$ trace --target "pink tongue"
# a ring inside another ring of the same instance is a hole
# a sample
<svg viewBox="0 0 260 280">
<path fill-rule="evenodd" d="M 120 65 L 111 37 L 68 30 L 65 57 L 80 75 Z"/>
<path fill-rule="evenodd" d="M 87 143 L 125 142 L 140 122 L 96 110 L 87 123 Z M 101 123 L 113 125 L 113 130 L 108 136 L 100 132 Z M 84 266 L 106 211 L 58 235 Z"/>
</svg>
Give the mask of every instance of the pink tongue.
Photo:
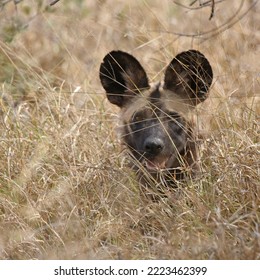
<svg viewBox="0 0 260 280">
<path fill-rule="evenodd" d="M 165 162 L 160 163 L 156 162 L 153 162 L 148 160 L 147 159 L 146 164 L 147 169 L 153 170 L 157 170 L 164 169 L 165 167 Z"/>
</svg>

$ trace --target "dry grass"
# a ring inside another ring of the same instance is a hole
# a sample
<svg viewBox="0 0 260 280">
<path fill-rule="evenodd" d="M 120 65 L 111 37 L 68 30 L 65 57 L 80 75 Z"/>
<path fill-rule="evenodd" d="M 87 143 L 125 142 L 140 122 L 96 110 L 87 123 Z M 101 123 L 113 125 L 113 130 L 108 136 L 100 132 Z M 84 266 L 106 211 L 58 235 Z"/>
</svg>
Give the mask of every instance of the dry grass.
<svg viewBox="0 0 260 280">
<path fill-rule="evenodd" d="M 37 6 L 37 1 L 24 0 L 14 10 L 13 3 L 8 3 L 0 13 L 0 87 L 1 98 L 0 126 L 0 259 L 220 259 L 260 259 L 260 159 L 259 138 L 260 133 L 259 114 L 259 60 L 259 4 L 229 30 L 205 41 L 171 34 L 165 31 L 189 33 L 215 28 L 225 22 L 241 2 L 228 0 L 216 6 L 215 16 L 209 21 L 210 8 L 189 12 L 169 1 L 61 1 L 50 11 Z M 209 99 L 200 108 L 199 117 L 205 140 L 201 146 L 201 162 L 202 172 L 199 178 L 189 183 L 173 198 L 163 198 L 155 203 L 141 196 L 134 176 L 128 168 L 116 134 L 117 109 L 107 102 L 98 79 L 98 69 L 104 55 L 112 49 L 120 49 L 133 53 L 146 68 L 152 81 L 162 77 L 164 68 L 174 55 L 190 48 L 197 48 L 209 58 L 214 70 L 214 82 Z M 251 1 L 244 1 L 242 11 L 246 10 Z"/>
</svg>

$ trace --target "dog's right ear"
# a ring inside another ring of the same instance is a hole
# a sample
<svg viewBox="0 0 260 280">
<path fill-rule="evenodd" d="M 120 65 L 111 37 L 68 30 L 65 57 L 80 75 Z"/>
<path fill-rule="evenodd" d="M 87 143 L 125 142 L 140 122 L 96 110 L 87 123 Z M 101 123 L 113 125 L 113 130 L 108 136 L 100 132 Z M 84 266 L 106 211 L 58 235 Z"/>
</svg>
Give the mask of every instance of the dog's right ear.
<svg viewBox="0 0 260 280">
<path fill-rule="evenodd" d="M 107 97 L 110 102 L 120 107 L 124 107 L 129 100 L 144 89 L 150 88 L 149 87 L 148 79 L 145 71 L 139 62 L 131 55 L 125 52 L 119 51 L 112 51 L 104 57 L 103 61 L 100 66 L 99 74 L 101 83 L 107 94 Z"/>
</svg>

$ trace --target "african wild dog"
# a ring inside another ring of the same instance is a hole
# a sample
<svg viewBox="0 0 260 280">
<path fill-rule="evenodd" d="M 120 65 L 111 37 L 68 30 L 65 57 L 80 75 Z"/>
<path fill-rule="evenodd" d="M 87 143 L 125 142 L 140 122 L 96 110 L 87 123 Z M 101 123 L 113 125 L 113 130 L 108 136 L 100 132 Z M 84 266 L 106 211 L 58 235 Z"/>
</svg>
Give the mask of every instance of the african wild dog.
<svg viewBox="0 0 260 280">
<path fill-rule="evenodd" d="M 213 74 L 211 66 L 205 56 L 195 49 L 180 53 L 176 56 L 167 67 L 165 72 L 164 81 L 156 84 L 153 86 L 149 85 L 148 79 L 145 71 L 139 62 L 131 55 L 125 52 L 119 51 L 112 51 L 105 56 L 103 62 L 100 67 L 100 80 L 106 92 L 108 100 L 121 108 L 122 134 L 123 141 L 128 147 L 135 161 L 136 170 L 142 178 L 146 174 L 156 182 L 167 182 L 163 185 L 173 185 L 178 181 L 183 179 L 188 170 L 194 170 L 196 165 L 197 157 L 196 146 L 194 138 L 192 115 L 193 110 L 197 104 L 205 100 L 213 78 Z"/>
</svg>

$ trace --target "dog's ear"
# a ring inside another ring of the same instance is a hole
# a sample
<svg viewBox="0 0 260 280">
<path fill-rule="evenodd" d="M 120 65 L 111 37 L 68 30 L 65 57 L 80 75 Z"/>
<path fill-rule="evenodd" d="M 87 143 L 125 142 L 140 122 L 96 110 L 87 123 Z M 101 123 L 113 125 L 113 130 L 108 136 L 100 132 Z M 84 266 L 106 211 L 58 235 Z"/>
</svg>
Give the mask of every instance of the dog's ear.
<svg viewBox="0 0 260 280">
<path fill-rule="evenodd" d="M 125 52 L 119 51 L 112 51 L 105 56 L 101 64 L 99 74 L 101 83 L 107 94 L 107 97 L 110 102 L 122 108 L 131 98 L 144 89 L 149 87 L 147 76 L 145 71 L 139 62 L 131 55 Z"/>
<path fill-rule="evenodd" d="M 166 69 L 164 83 L 164 89 L 166 89 L 174 92 L 180 96 L 185 100 L 193 105 L 196 105 L 206 99 L 213 77 L 213 73 L 210 64 L 203 54 L 198 51 L 194 50 L 188 50 L 190 51 L 183 52 L 177 55 L 171 62 Z"/>
</svg>

